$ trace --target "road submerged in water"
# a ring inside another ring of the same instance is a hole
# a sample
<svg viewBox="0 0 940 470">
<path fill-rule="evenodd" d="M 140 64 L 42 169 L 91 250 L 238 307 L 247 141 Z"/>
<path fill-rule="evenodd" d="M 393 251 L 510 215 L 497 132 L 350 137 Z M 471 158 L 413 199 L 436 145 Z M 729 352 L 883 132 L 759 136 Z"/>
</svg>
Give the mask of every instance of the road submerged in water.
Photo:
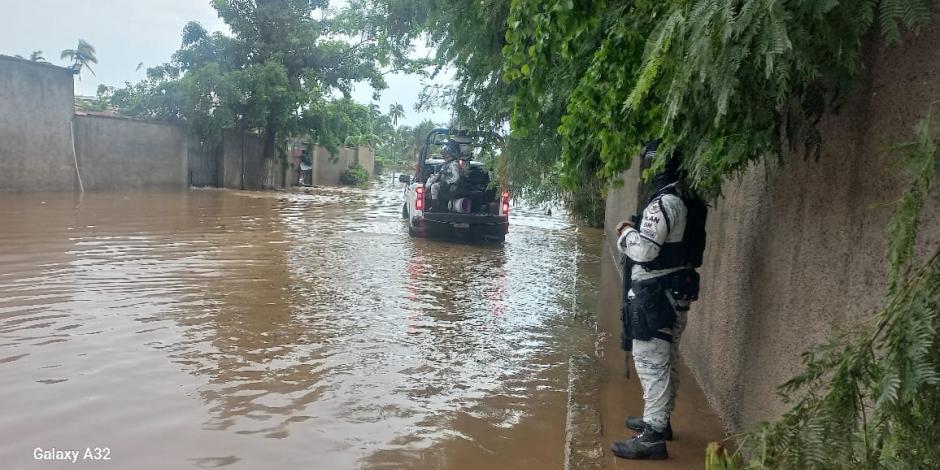
<svg viewBox="0 0 940 470">
<path fill-rule="evenodd" d="M 110 461 L 78 463 L 115 468 L 349 469 L 353 468 L 452 469 L 545 469 L 563 466 L 568 356 L 594 350 L 602 233 L 573 225 L 563 214 L 513 208 L 509 237 L 503 246 L 461 244 L 409 238 L 401 213 L 401 185 L 383 182 L 368 190 L 319 188 L 304 192 L 248 192 L 204 189 L 178 193 L 13 194 L 0 197 L 0 457 L 4 469 L 71 468 L 69 462 L 35 460 L 34 450 L 108 448 Z"/>
</svg>

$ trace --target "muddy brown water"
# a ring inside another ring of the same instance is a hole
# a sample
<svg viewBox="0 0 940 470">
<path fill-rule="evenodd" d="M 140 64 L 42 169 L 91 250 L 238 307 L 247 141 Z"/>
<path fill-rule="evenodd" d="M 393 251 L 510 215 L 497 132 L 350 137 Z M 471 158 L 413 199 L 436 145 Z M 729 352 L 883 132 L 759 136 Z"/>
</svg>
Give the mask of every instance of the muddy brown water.
<svg viewBox="0 0 940 470">
<path fill-rule="evenodd" d="M 595 331 L 588 320 L 596 309 L 602 234 L 572 225 L 562 213 L 548 216 L 537 210 L 514 209 L 510 233 L 504 246 L 458 244 L 409 238 L 401 217 L 401 186 L 385 182 L 370 190 L 320 189 L 305 193 L 258 193 L 199 189 L 180 193 L 17 194 L 0 196 L 0 468 L 11 469 L 92 467 L 147 469 L 199 468 L 272 469 L 434 468 L 439 469 L 543 469 L 562 467 L 568 355 L 594 350 Z M 34 460 L 35 450 L 85 449 L 108 448 L 110 461 L 49 462 Z"/>
</svg>

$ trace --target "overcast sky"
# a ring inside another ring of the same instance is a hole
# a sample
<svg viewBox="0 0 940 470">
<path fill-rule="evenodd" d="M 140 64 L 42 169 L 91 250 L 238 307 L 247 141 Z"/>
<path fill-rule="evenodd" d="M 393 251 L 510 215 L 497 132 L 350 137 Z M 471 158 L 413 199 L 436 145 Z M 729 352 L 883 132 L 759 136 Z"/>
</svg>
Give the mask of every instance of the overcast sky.
<svg viewBox="0 0 940 470">
<path fill-rule="evenodd" d="M 79 38 L 85 39 L 97 49 L 98 64 L 93 66 L 96 76 L 83 71 L 81 81 L 75 80 L 75 94 L 94 95 L 99 84 L 121 86 L 126 82 L 136 82 L 144 78 L 146 68 L 167 62 L 172 54 L 179 48 L 182 28 L 189 21 L 199 21 L 209 32 L 226 28 L 206 0 L 0 0 L 0 54 L 29 56 L 32 51 L 41 50 L 48 61 L 58 65 L 69 65 L 59 57 L 62 50 L 76 47 Z M 386 76 L 390 87 L 383 91 L 378 103 L 382 112 L 387 112 L 389 105 L 398 102 L 406 108 L 404 123 L 413 125 L 427 117 L 442 124 L 450 120 L 450 111 L 442 109 L 429 113 L 418 113 L 412 109 L 423 86 L 419 77 L 399 75 Z M 353 98 L 364 104 L 371 102 L 372 89 L 367 85 L 361 85 L 355 90 Z M 137 66 L 141 61 L 145 65 L 138 71 Z M 437 81 L 443 83 L 446 77 Z"/>
</svg>

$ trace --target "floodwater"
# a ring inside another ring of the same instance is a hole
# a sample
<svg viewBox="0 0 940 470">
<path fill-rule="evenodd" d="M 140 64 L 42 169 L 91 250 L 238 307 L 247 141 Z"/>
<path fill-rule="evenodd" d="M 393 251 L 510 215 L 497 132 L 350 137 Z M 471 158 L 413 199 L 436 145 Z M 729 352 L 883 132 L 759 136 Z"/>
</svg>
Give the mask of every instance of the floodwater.
<svg viewBox="0 0 940 470">
<path fill-rule="evenodd" d="M 572 225 L 563 214 L 546 215 L 540 210 L 514 209 L 510 233 L 504 246 L 458 244 L 410 239 L 401 217 L 401 186 L 385 182 L 370 190 L 326 189 L 289 193 L 258 193 L 201 189 L 178 193 L 21 194 L 0 196 L 0 465 L 3 469 L 68 468 L 174 469 L 178 468 L 309 469 L 541 469 L 562 468 L 568 356 L 595 348 L 594 316 L 600 273 L 601 233 Z M 37 450 L 81 450 L 77 464 L 34 460 Z"/>
</svg>

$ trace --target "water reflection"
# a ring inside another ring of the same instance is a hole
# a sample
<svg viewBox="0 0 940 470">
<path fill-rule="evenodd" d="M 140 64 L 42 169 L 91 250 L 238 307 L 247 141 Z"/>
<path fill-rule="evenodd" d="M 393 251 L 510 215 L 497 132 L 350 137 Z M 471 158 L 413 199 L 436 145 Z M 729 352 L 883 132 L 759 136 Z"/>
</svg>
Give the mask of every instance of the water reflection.
<svg viewBox="0 0 940 470">
<path fill-rule="evenodd" d="M 77 199 L 70 195 L 11 195 L 0 199 L 0 388 L 0 459 L 16 468 L 32 468 L 31 450 L 37 446 L 62 447 L 109 446 L 119 467 L 149 468 L 184 467 L 272 468 L 492 468 L 556 468 L 561 461 L 567 355 L 593 347 L 591 331 L 573 312 L 589 300 L 595 280 L 598 232 L 577 232 L 560 214 L 548 219 L 534 210 L 517 210 L 506 246 L 476 246 L 410 239 L 400 218 L 400 187 L 387 185 L 369 191 L 338 189 L 286 194 L 197 191 L 175 194 L 96 194 Z M 556 443 L 540 453 L 531 453 L 528 446 L 544 447 Z"/>
</svg>

